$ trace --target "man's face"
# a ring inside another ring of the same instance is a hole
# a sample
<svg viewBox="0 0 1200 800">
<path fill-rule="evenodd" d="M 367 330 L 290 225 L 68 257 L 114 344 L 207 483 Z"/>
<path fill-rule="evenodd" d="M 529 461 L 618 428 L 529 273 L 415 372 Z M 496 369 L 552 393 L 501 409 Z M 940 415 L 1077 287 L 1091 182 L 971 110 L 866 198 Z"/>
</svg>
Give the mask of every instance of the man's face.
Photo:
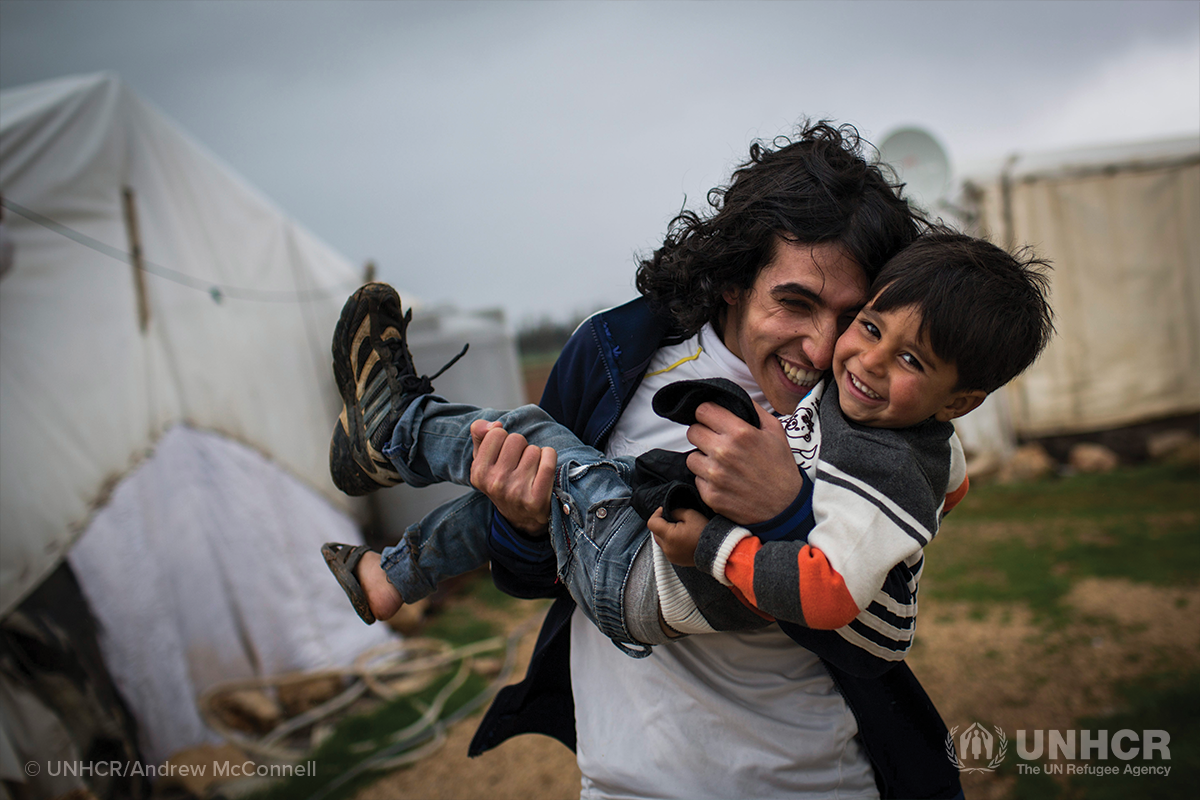
<svg viewBox="0 0 1200 800">
<path fill-rule="evenodd" d="M 866 299 L 868 280 L 862 268 L 837 244 L 794 244 L 777 238 L 774 257 L 759 273 L 750 291 L 731 290 L 724 295 L 728 306 L 722 337 L 728 349 L 745 362 L 775 412 L 790 414 L 832 364 L 835 343 Z"/>
</svg>

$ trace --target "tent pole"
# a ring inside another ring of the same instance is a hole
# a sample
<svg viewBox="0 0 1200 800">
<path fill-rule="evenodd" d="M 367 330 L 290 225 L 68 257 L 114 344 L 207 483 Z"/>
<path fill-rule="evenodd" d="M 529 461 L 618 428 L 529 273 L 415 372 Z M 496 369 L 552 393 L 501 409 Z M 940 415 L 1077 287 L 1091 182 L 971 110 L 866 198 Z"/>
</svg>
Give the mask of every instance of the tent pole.
<svg viewBox="0 0 1200 800">
<path fill-rule="evenodd" d="M 150 313 L 144 277 L 145 273 L 136 212 L 134 193 L 131 187 L 125 186 L 122 191 L 124 213 L 128 237 L 131 262 L 133 268 L 135 288 L 137 294 L 139 326 L 142 334 L 147 333 Z"/>
</svg>

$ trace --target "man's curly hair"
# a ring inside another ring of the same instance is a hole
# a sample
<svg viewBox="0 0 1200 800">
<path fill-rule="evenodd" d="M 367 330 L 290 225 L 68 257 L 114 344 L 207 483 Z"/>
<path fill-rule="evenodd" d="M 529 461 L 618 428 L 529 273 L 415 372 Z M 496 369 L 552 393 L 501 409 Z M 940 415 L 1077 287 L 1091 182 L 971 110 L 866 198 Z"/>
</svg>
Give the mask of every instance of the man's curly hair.
<svg viewBox="0 0 1200 800">
<path fill-rule="evenodd" d="M 793 137 L 776 137 L 769 146 L 757 140 L 750 146 L 749 159 L 735 170 L 728 186 L 711 189 L 707 199 L 714 213 L 704 216 L 685 209 L 671 221 L 663 244 L 650 258 L 639 261 L 635 286 L 659 312 L 667 314 L 689 336 L 709 322 L 717 323 L 725 305 L 724 292 L 751 288 L 760 270 L 771 261 L 778 236 L 795 243 L 839 243 L 872 280 L 886 261 L 915 238 L 927 224 L 900 196 L 901 185 L 863 155 L 864 141 L 852 125 L 836 126 L 824 120 L 803 125 Z"/>
</svg>

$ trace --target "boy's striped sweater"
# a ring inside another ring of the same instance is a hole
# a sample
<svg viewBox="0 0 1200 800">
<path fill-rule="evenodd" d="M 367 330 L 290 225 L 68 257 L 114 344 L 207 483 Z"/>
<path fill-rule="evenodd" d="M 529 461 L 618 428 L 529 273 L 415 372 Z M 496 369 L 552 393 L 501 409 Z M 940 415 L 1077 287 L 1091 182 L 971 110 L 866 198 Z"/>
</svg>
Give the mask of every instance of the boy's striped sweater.
<svg viewBox="0 0 1200 800">
<path fill-rule="evenodd" d="M 966 495 L 968 484 L 963 451 L 950 423 L 933 420 L 905 429 L 870 428 L 845 420 L 839 408 L 836 386 L 828 382 L 816 387 L 784 423 L 797 462 L 806 480 L 801 497 L 778 519 L 747 529 L 717 516 L 705 529 L 696 552 L 697 566 L 731 589 L 761 614 L 816 630 L 832 630 L 848 644 L 888 661 L 902 660 L 912 643 L 917 607 L 917 588 L 923 564 L 923 549 L 937 533 L 941 517 Z"/>
</svg>

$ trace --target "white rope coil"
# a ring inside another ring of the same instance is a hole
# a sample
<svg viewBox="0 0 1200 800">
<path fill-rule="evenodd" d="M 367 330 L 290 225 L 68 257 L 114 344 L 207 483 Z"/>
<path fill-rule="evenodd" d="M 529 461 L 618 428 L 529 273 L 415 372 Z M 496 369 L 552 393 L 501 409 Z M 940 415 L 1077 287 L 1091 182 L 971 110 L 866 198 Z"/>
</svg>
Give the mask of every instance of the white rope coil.
<svg viewBox="0 0 1200 800">
<path fill-rule="evenodd" d="M 209 727 L 245 753 L 271 763 L 298 763 L 314 747 L 318 723 L 340 712 L 368 693 L 386 702 L 420 691 L 434 681 L 446 668 L 458 663 L 458 670 L 427 707 L 414 701 L 421 713 L 419 720 L 385 738 L 386 746 L 322 788 L 311 800 L 317 800 L 367 770 L 390 770 L 428 756 L 444 744 L 446 727 L 475 711 L 509 681 L 514 667 L 516 645 L 538 620 L 534 618 L 523 623 L 506 638 L 496 637 L 455 648 L 443 641 L 425 638 L 411 638 L 382 645 L 361 653 L 350 668 L 286 674 L 226 681 L 209 688 L 197 700 L 200 714 Z M 221 697 L 237 691 L 270 689 L 324 678 L 349 680 L 347 687 L 334 697 L 283 722 L 258 738 L 227 724 L 214 706 Z M 440 718 L 448 700 L 466 683 L 477 655 L 502 649 L 506 652 L 502 669 L 486 688 L 447 719 Z M 311 729 L 308 748 L 299 748 L 286 742 L 307 729 Z"/>
</svg>

